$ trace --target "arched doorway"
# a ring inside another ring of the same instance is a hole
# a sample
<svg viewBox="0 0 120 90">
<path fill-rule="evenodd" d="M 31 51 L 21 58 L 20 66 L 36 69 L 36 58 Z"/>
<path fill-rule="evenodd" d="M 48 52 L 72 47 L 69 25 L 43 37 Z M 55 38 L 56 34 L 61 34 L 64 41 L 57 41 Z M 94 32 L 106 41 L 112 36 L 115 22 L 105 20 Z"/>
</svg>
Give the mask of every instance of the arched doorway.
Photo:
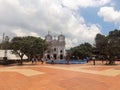
<svg viewBox="0 0 120 90">
<path fill-rule="evenodd" d="M 57 55 L 55 54 L 53 55 L 54 59 L 57 59 Z"/>
<path fill-rule="evenodd" d="M 61 53 L 60 55 L 60 59 L 63 59 L 63 55 Z"/>
<path fill-rule="evenodd" d="M 50 59 L 50 55 L 48 53 L 47 58 Z"/>
</svg>

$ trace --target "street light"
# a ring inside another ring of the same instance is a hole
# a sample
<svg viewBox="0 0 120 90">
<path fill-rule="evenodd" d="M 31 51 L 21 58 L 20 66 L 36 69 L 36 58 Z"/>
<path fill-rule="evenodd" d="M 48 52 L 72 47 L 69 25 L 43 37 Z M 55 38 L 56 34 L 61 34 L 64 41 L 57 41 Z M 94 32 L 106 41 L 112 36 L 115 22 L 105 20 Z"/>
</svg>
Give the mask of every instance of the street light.
<svg viewBox="0 0 120 90">
<path fill-rule="evenodd" d="M 4 40 L 5 45 L 5 49 L 4 56 L 4 60 L 7 60 L 7 44 L 9 41 L 9 37 L 7 36 L 5 36 L 5 42 Z"/>
</svg>

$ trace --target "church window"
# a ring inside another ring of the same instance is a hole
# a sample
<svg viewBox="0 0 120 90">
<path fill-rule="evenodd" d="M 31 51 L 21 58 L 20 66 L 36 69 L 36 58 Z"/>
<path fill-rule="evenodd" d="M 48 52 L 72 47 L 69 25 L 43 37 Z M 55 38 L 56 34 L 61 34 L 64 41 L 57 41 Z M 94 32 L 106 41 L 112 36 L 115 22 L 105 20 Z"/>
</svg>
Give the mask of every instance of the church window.
<svg viewBox="0 0 120 90">
<path fill-rule="evenodd" d="M 60 50 L 60 54 L 61 53 L 64 51 Z"/>
<path fill-rule="evenodd" d="M 54 48 L 54 51 L 56 51 L 56 48 Z"/>
</svg>

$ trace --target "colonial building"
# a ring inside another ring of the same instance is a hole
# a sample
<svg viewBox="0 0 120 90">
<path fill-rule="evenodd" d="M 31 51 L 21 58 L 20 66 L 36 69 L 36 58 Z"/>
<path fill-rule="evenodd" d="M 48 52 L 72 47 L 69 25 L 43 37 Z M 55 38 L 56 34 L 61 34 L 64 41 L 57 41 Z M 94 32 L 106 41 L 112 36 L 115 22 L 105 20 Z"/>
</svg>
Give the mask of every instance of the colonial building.
<svg viewBox="0 0 120 90">
<path fill-rule="evenodd" d="M 62 35 L 62 33 L 56 37 L 54 36 L 53 38 L 52 34 L 51 36 L 49 32 L 48 35 L 45 36 L 45 41 L 48 46 L 48 48 L 45 52 L 45 55 L 48 56 L 46 57 L 50 59 L 51 56 L 55 58 L 53 59 L 64 59 L 66 55 L 65 46 L 65 37 L 66 36 Z"/>
</svg>

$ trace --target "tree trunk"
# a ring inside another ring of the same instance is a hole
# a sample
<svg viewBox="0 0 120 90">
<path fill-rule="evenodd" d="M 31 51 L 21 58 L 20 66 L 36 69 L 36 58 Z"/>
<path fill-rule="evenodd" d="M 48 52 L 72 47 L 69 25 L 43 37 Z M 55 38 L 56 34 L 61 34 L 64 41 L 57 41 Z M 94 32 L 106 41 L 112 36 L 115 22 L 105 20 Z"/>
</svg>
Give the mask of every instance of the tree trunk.
<svg viewBox="0 0 120 90">
<path fill-rule="evenodd" d="M 20 58 L 21 58 L 20 63 L 20 65 L 23 65 L 23 55 L 21 55 Z"/>
<path fill-rule="evenodd" d="M 111 65 L 115 64 L 114 58 L 112 57 L 109 58 L 109 63 L 107 64 Z"/>
</svg>

